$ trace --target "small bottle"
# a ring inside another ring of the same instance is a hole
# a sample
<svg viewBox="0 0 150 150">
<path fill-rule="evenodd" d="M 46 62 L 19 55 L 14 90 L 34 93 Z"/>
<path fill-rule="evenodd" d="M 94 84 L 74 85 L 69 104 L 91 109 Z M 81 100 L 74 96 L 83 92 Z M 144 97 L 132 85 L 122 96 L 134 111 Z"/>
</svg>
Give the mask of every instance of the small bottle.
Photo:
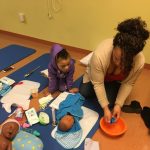
<svg viewBox="0 0 150 150">
<path fill-rule="evenodd" d="M 22 120 L 23 116 L 23 108 L 19 106 L 16 110 L 15 115 L 16 113 L 15 117 L 17 121 L 18 121 Z"/>
<path fill-rule="evenodd" d="M 2 90 L 3 86 L 2 82 L 1 84 L 0 82 L 0 90 Z"/>
</svg>

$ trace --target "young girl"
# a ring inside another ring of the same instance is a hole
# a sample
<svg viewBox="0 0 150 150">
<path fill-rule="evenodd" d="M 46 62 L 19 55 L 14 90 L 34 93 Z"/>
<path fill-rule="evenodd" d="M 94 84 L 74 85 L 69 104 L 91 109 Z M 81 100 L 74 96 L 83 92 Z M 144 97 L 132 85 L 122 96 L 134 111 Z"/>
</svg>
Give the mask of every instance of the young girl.
<svg viewBox="0 0 150 150">
<path fill-rule="evenodd" d="M 62 47 L 58 44 L 54 44 L 56 45 L 53 45 L 50 54 L 50 62 L 48 67 L 49 81 L 49 91 L 51 94 L 58 93 L 65 91 L 70 91 L 68 92 L 74 93 L 78 92 L 78 88 L 72 88 L 73 82 L 73 76 L 75 68 L 74 63 L 75 63 L 73 59 L 72 60 L 68 52 Z"/>
</svg>

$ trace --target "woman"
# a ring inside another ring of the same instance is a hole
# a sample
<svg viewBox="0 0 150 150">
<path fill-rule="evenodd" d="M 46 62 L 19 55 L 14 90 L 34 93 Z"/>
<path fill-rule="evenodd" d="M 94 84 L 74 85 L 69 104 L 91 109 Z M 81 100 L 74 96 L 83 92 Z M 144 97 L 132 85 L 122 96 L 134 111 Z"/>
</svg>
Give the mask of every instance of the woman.
<svg viewBox="0 0 150 150">
<path fill-rule="evenodd" d="M 142 51 L 146 43 L 146 41 L 149 37 L 149 32 L 146 28 L 146 23 L 139 18 L 132 18 L 124 21 L 119 24 L 117 28 L 118 32 L 113 39 L 108 39 L 102 42 L 96 49 L 93 54 L 86 72 L 83 78 L 83 82 L 80 87 L 80 92 L 85 98 L 90 97 L 96 95 L 99 102 L 104 111 L 104 117 L 106 122 L 110 122 L 111 118 L 114 117 L 117 119 L 120 117 L 121 108 L 123 105 L 126 99 L 130 93 L 134 84 L 141 72 L 145 62 L 144 56 Z M 110 108 L 114 108 L 111 114 Z"/>
</svg>

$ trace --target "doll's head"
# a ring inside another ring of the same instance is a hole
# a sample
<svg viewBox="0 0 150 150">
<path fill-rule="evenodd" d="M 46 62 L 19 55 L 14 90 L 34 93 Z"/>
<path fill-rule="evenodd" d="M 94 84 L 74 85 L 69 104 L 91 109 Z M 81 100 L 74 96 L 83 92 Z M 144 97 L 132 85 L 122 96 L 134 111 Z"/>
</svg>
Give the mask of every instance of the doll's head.
<svg viewBox="0 0 150 150">
<path fill-rule="evenodd" d="M 71 115 L 64 115 L 66 116 L 62 117 L 58 125 L 59 130 L 66 132 L 67 131 L 70 129 L 71 129 L 72 125 L 73 127 L 74 121 L 74 117 Z"/>
<path fill-rule="evenodd" d="M 20 128 L 20 124 L 18 123 L 19 122 L 14 119 L 10 119 L 8 120 L 2 124 L 1 129 L 1 135 L 5 138 L 9 140 L 13 139 L 16 135 L 18 132 Z"/>
</svg>

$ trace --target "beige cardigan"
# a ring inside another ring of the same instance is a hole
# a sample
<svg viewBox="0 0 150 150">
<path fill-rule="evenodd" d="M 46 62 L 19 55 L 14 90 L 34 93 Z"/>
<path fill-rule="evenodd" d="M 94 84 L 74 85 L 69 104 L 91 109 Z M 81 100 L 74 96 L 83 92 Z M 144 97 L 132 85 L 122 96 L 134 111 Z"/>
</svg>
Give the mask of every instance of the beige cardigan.
<svg viewBox="0 0 150 150">
<path fill-rule="evenodd" d="M 85 75 L 84 73 L 83 82 L 84 83 L 91 81 L 94 86 L 94 89 L 97 96 L 99 102 L 103 109 L 107 104 L 108 106 L 109 102 L 106 95 L 104 84 L 104 78 L 106 74 L 107 70 L 109 66 L 111 56 L 113 48 L 113 39 L 108 39 L 100 43 L 100 44 L 96 49 L 93 54 L 89 63 Z M 132 69 L 127 77 L 121 83 L 120 89 L 119 89 L 115 104 L 117 104 L 121 106 L 121 108 L 126 99 L 130 93 L 134 84 L 141 72 L 143 67 L 144 67 L 145 60 L 144 56 L 142 52 L 141 52 L 137 54 L 134 59 L 134 64 Z"/>
</svg>

